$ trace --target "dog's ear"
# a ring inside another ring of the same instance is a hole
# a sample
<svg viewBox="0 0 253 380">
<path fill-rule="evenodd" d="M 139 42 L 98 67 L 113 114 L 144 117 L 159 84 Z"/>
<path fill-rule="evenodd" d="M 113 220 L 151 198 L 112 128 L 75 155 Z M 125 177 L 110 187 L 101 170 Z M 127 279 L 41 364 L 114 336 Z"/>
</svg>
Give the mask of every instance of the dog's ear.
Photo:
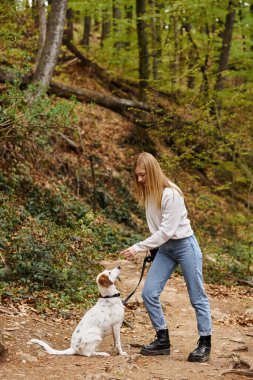
<svg viewBox="0 0 253 380">
<path fill-rule="evenodd" d="M 111 286 L 114 283 L 104 274 L 102 274 L 98 279 L 98 283 L 102 286 L 107 287 Z"/>
</svg>

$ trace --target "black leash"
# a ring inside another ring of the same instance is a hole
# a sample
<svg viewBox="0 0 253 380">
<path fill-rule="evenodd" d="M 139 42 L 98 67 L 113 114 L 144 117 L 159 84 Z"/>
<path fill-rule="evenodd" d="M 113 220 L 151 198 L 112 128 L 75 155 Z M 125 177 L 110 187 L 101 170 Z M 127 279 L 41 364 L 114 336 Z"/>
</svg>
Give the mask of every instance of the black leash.
<svg viewBox="0 0 253 380">
<path fill-rule="evenodd" d="M 125 299 L 125 300 L 122 301 L 123 305 L 127 305 L 126 304 L 128 301 L 130 299 L 137 289 L 143 277 L 145 269 L 146 263 L 150 263 L 152 262 L 154 258 L 150 255 L 149 255 L 145 257 L 143 262 L 140 278 L 138 283 L 136 287 Z"/>
</svg>

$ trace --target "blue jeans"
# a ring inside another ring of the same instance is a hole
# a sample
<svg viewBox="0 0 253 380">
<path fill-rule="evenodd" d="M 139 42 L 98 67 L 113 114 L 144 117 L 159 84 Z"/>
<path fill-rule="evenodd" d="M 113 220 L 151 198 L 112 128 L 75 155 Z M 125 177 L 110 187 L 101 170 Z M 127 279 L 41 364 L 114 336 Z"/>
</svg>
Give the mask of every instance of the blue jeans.
<svg viewBox="0 0 253 380">
<path fill-rule="evenodd" d="M 176 240 L 170 240 L 159 247 L 159 249 L 147 275 L 145 285 L 142 293 L 142 297 L 153 326 L 157 331 L 168 327 L 163 313 L 160 301 L 160 295 L 166 283 L 176 268 L 178 264 L 180 264 L 187 287 L 191 303 L 195 310 L 197 322 L 198 332 L 200 336 L 204 336 L 211 335 L 212 331 L 212 323 L 209 302 L 203 286 L 202 267 L 202 254 L 196 238 L 193 235 L 187 238 Z"/>
</svg>

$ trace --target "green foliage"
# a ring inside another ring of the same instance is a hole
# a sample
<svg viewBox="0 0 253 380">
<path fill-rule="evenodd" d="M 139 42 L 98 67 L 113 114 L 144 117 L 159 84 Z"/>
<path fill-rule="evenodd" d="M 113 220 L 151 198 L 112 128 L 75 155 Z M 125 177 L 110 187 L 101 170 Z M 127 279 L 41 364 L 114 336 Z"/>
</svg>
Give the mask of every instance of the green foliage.
<svg viewBox="0 0 253 380">
<path fill-rule="evenodd" d="M 250 280 L 252 272 L 253 249 L 252 251 L 253 236 L 252 234 L 253 222 L 252 213 L 248 212 L 238 212 L 235 207 L 231 206 L 229 210 L 224 209 L 224 205 L 221 201 L 218 196 L 210 193 L 204 193 L 197 197 L 195 206 L 201 214 L 198 220 L 198 225 L 196 229 L 204 255 L 204 265 L 205 279 L 210 282 L 217 283 L 230 283 L 238 279 L 247 278 Z"/>
<path fill-rule="evenodd" d="M 0 184 L 1 196 L 0 218 L 1 222 L 0 245 L 6 261 L 11 270 L 1 287 L 2 299 L 12 298 L 14 300 L 32 298 L 31 302 L 36 302 L 33 296 L 33 292 L 40 292 L 46 289 L 58 294 L 62 298 L 54 304 L 46 297 L 50 307 L 61 307 L 72 302 L 84 302 L 88 305 L 92 300 L 97 292 L 97 287 L 94 281 L 94 274 L 100 271 L 99 261 L 109 255 L 114 254 L 119 250 L 132 244 L 138 238 L 132 232 L 119 224 L 109 223 L 100 214 L 96 215 L 89 211 L 89 207 L 65 189 L 63 193 L 56 196 L 47 190 L 43 191 L 32 185 L 23 193 L 23 188 L 17 187 L 2 175 Z"/>
<path fill-rule="evenodd" d="M 18 2 L 5 0 L 1 0 L 0 15 L 0 19 L 1 25 L 0 29 L 1 53 L 0 62 L 5 64 L 7 62 L 11 63 L 13 69 L 17 71 L 19 74 L 26 73 L 31 70 L 31 62 L 32 56 L 28 50 L 36 50 L 37 36 L 35 32 L 34 34 L 33 24 L 31 16 L 31 9 L 26 7 L 21 1 Z M 20 49 L 20 45 L 22 45 L 23 49 Z"/>
<path fill-rule="evenodd" d="M 47 95 L 42 93 L 40 96 L 35 96 L 37 90 L 37 86 L 33 84 L 28 87 L 27 90 L 20 90 L 18 81 L 13 85 L 9 85 L 8 89 L 0 98 L 0 137 L 7 140 L 14 138 L 16 142 L 20 140 L 24 141 L 28 139 L 41 146 L 47 145 L 49 137 L 54 131 L 55 133 L 68 126 L 75 121 L 75 116 L 73 112 L 74 102 L 60 101 L 55 102 L 53 97 L 50 99 Z"/>
<path fill-rule="evenodd" d="M 105 216 L 110 219 L 126 225 L 130 227 L 136 227 L 136 224 L 133 215 L 144 217 L 136 202 L 136 201 L 125 184 L 124 185 L 120 178 L 114 177 L 110 174 L 108 179 L 108 174 L 101 173 L 97 172 L 97 186 L 95 194 L 96 200 L 98 204 L 101 208 Z"/>
</svg>

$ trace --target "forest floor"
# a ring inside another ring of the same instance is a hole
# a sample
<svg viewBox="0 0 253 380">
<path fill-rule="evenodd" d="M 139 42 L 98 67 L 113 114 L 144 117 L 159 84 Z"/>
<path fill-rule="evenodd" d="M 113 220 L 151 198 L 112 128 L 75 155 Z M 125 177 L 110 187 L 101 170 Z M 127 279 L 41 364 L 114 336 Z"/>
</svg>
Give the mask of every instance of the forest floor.
<svg viewBox="0 0 253 380">
<path fill-rule="evenodd" d="M 24 304 L 18 306 L 0 305 L 0 325 L 2 325 L 8 353 L 0 363 L 0 380 L 39 380 L 64 379 L 68 380 L 119 379 L 151 380 L 159 379 L 176 380 L 221 379 L 227 380 L 253 377 L 253 317 L 252 292 L 250 288 L 242 287 L 232 287 L 205 285 L 211 304 L 213 323 L 213 334 L 211 358 L 209 362 L 201 364 L 187 362 L 188 353 L 195 348 L 198 338 L 196 327 L 195 314 L 189 302 L 187 291 L 182 277 L 175 274 L 168 283 L 161 297 L 165 315 L 168 320 L 172 347 L 170 356 L 145 357 L 139 354 L 139 345 L 149 343 L 155 336 L 141 299 L 141 290 L 143 286 L 143 280 L 137 291 L 131 299 L 125 311 L 125 318 L 128 324 L 123 324 L 121 331 L 122 349 L 127 352 L 128 356 L 117 356 L 114 349 L 112 336 L 106 337 L 100 346 L 101 350 L 109 352 L 111 356 L 105 357 L 57 356 L 49 355 L 36 345 L 27 345 L 28 340 L 35 337 L 45 340 L 55 348 L 62 349 L 68 347 L 72 332 L 83 314 L 76 312 L 66 313 L 65 317 L 57 315 L 43 316 L 37 313 L 35 309 Z M 117 286 L 124 298 L 134 289 L 139 279 L 142 257 L 140 256 L 133 261 L 119 260 L 115 262 L 109 261 L 101 263 L 108 269 L 120 264 L 122 268 L 121 279 Z"/>
</svg>

